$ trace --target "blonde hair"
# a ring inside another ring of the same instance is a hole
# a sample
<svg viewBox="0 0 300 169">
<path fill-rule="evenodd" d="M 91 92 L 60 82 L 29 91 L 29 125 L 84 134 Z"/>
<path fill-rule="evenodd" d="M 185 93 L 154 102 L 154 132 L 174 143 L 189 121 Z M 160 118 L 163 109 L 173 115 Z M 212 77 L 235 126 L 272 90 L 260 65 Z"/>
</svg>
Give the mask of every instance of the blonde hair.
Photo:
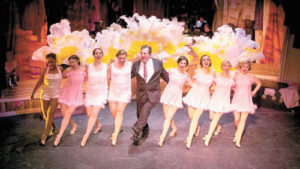
<svg viewBox="0 0 300 169">
<path fill-rule="evenodd" d="M 247 64 L 249 65 L 249 72 L 251 69 L 252 62 L 249 60 L 243 60 L 245 61 L 241 61 L 239 65 L 239 69 L 240 67 L 241 69 L 242 65 Z"/>
<path fill-rule="evenodd" d="M 118 50 L 116 54 L 117 58 L 119 55 L 126 55 L 127 58 L 127 52 L 125 50 L 121 49 L 122 50 Z"/>
<path fill-rule="evenodd" d="M 221 64 L 221 67 L 225 65 L 227 63 L 231 64 L 230 65 L 231 68 L 232 66 L 232 65 L 230 61 L 228 60 L 223 60 Z"/>
</svg>

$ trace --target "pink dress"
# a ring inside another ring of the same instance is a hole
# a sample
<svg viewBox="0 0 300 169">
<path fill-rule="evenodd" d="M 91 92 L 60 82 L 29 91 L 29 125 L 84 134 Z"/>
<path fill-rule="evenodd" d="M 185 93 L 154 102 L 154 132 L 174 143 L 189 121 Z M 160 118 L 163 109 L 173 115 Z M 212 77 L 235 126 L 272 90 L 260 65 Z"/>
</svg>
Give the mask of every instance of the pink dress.
<svg viewBox="0 0 300 169">
<path fill-rule="evenodd" d="M 107 101 L 108 94 L 107 75 L 107 65 L 103 63 L 101 63 L 99 70 L 96 70 L 93 64 L 88 65 L 88 79 L 86 87 L 85 104 L 87 106 L 93 105 L 95 106 L 99 106 L 102 108 L 104 108 Z"/>
<path fill-rule="evenodd" d="M 189 106 L 199 109 L 207 110 L 210 100 L 210 94 L 209 89 L 214 79 L 214 77 L 212 74 L 208 74 L 198 73 L 193 77 L 195 79 L 195 83 L 188 93 L 183 99 L 183 102 Z"/>
<path fill-rule="evenodd" d="M 236 86 L 234 94 L 231 105 L 233 110 L 240 112 L 247 112 L 254 115 L 256 107 L 253 103 L 252 99 L 251 88 L 254 81 L 252 75 L 244 75 L 238 74 L 235 80 Z"/>
<path fill-rule="evenodd" d="M 215 79 L 216 85 L 215 90 L 213 94 L 212 95 L 210 102 L 209 107 L 210 110 L 218 113 L 228 113 L 231 111 L 230 98 L 231 87 L 235 84 L 234 83 L 233 79 L 229 78 L 226 78 L 219 76 Z"/>
<path fill-rule="evenodd" d="M 174 106 L 178 108 L 182 108 L 183 107 L 182 102 L 182 93 L 183 87 L 188 78 L 188 74 L 187 73 L 183 73 L 185 74 L 179 72 L 178 69 L 170 69 L 169 74 L 169 81 L 161 97 L 160 102 L 166 105 L 169 105 Z"/>
<path fill-rule="evenodd" d="M 132 63 L 128 61 L 127 61 L 122 69 L 119 69 L 115 67 L 115 64 L 118 62 L 112 63 L 111 70 L 111 80 L 110 84 L 108 100 L 111 101 L 129 103 L 131 100 L 131 94 L 132 96 L 131 89 L 131 71 Z"/>
<path fill-rule="evenodd" d="M 82 85 L 84 80 L 85 74 L 85 72 L 83 71 L 71 71 L 67 73 L 68 79 L 66 83 L 62 89 L 60 95 L 59 99 L 59 103 L 64 104 L 65 104 L 68 106 L 79 106 L 84 104 L 83 96 L 82 91 Z"/>
</svg>

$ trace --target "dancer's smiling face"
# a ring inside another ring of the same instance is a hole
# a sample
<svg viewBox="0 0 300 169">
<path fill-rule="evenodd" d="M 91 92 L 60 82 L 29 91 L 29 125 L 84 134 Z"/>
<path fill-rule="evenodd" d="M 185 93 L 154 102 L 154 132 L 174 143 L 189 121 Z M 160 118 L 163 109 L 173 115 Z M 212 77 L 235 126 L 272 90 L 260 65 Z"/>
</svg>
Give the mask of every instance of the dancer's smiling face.
<svg viewBox="0 0 300 169">
<path fill-rule="evenodd" d="M 246 63 L 243 63 L 241 66 L 241 71 L 244 73 L 248 73 L 250 69 L 250 65 Z"/>
<path fill-rule="evenodd" d="M 150 56 L 149 49 L 147 48 L 143 48 L 143 50 L 142 48 L 140 52 L 141 60 L 144 64 L 145 63 L 148 61 L 151 55 Z"/>
<path fill-rule="evenodd" d="M 94 56 L 95 61 L 100 61 L 103 56 L 103 54 L 101 50 L 100 49 L 96 49 L 94 52 L 93 56 Z"/>
<path fill-rule="evenodd" d="M 182 60 L 178 63 L 179 67 L 184 68 L 187 66 L 187 61 L 186 60 Z"/>
<path fill-rule="evenodd" d="M 231 68 L 231 64 L 228 62 L 224 62 L 223 64 L 222 62 L 222 67 L 221 68 L 223 72 L 228 73 L 229 72 Z"/>
<path fill-rule="evenodd" d="M 210 67 L 211 63 L 211 61 L 209 57 L 210 56 L 206 56 L 206 55 L 202 57 L 201 60 L 201 66 L 205 68 L 206 68 Z"/>
</svg>

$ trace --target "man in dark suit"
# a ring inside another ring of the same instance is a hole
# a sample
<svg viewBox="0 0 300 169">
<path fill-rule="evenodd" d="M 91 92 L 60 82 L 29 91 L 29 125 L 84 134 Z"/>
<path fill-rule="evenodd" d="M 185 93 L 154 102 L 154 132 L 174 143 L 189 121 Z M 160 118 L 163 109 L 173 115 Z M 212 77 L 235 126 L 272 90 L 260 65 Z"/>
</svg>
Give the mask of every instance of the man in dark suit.
<svg viewBox="0 0 300 169">
<path fill-rule="evenodd" d="M 149 127 L 147 121 L 151 110 L 160 99 L 160 77 L 167 82 L 169 81 L 169 77 L 167 71 L 163 67 L 162 61 L 151 57 L 152 47 L 145 45 L 141 47 L 140 55 L 141 59 L 133 63 L 132 68 L 131 74 L 132 78 L 136 76 L 137 84 L 137 118 L 138 118 L 136 122 L 132 128 L 134 132 L 133 136 L 131 137 L 134 145 L 138 145 L 139 141 L 139 136 L 142 131 L 142 137 L 146 138 L 149 133 Z"/>
</svg>

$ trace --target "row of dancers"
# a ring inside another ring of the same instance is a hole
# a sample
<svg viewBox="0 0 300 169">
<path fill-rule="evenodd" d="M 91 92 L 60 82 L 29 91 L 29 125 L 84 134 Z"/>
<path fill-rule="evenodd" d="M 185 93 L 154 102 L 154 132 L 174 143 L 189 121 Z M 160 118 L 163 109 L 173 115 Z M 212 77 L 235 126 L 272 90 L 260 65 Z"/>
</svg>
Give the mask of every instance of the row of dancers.
<svg viewBox="0 0 300 169">
<path fill-rule="evenodd" d="M 43 71 L 32 92 L 31 98 L 33 98 L 37 89 L 42 85 L 42 108 L 46 115 L 46 125 L 40 141 L 40 145 L 45 145 L 48 136 L 49 136 L 51 128 L 55 128 L 54 121 L 54 114 L 59 103 L 60 105 L 63 118 L 59 132 L 56 137 L 54 143 L 54 147 L 60 144 L 62 136 L 70 121 L 72 125 L 71 135 L 76 132 L 78 125 L 72 120 L 71 115 L 78 106 L 85 104 L 88 120 L 86 131 L 80 144 L 81 148 L 85 146 L 92 130 L 95 126 L 94 134 L 97 134 L 101 129 L 101 124 L 98 119 L 98 112 L 103 109 L 108 99 L 111 113 L 115 121 L 115 128 L 111 138 L 112 145 L 116 145 L 119 133 L 122 131 L 123 119 L 123 113 L 127 105 L 131 99 L 131 94 L 132 62 L 126 59 L 127 53 L 123 50 L 119 50 L 116 55 L 117 61 L 108 65 L 101 62 L 103 55 L 101 48 L 97 48 L 93 50 L 94 63 L 84 67 L 80 66 L 79 56 L 73 55 L 68 58 L 70 67 L 64 70 L 60 66 L 56 65 L 56 57 L 53 53 L 46 55 L 47 66 Z M 188 114 L 191 121 L 188 137 L 186 139 L 186 148 L 190 149 L 193 137 L 199 136 L 200 130 L 198 123 L 200 117 L 205 110 L 209 110 L 211 122 L 208 133 L 203 139 L 207 147 L 213 134 L 217 135 L 221 129 L 219 122 L 222 115 L 226 113 L 234 112 L 234 119 L 236 127 L 236 131 L 233 140 L 239 148 L 248 113 L 253 114 L 255 111 L 255 106 L 252 101 L 252 98 L 257 92 L 261 86 L 261 82 L 248 72 L 251 68 L 251 62 L 245 61 L 240 64 L 240 70 L 236 72 L 232 77 L 230 73 L 231 64 L 228 60 L 224 60 L 221 65 L 222 72 L 217 74 L 210 69 L 211 65 L 210 57 L 204 54 L 200 59 L 200 68 L 195 71 L 195 75 L 191 78 L 186 71 L 189 63 L 187 57 L 181 56 L 177 59 L 178 67 L 169 69 L 167 72 L 168 77 L 166 86 L 160 98 L 163 108 L 165 119 L 162 132 L 159 138 L 158 145 L 162 146 L 170 126 L 172 130 L 169 135 L 171 137 L 175 136 L 177 129 L 173 117 L 178 109 L 182 108 L 184 102 L 188 107 Z M 147 78 L 147 74 L 153 74 L 153 70 L 140 67 L 139 73 L 143 75 L 147 84 L 151 76 Z M 146 45 L 141 48 L 141 58 L 144 55 L 151 56 L 151 47 Z M 182 97 L 183 87 L 187 83 L 191 88 L 185 97 Z M 82 85 L 85 79 L 87 81 L 85 99 L 82 93 Z M 60 82 L 62 78 L 68 78 L 67 82 L 60 91 Z M 235 91 L 232 100 L 230 98 L 231 91 Z M 256 84 L 255 90 L 251 91 L 252 84 Z M 110 87 L 107 86 L 110 79 Z M 133 142 L 138 141 L 134 137 Z"/>
</svg>

